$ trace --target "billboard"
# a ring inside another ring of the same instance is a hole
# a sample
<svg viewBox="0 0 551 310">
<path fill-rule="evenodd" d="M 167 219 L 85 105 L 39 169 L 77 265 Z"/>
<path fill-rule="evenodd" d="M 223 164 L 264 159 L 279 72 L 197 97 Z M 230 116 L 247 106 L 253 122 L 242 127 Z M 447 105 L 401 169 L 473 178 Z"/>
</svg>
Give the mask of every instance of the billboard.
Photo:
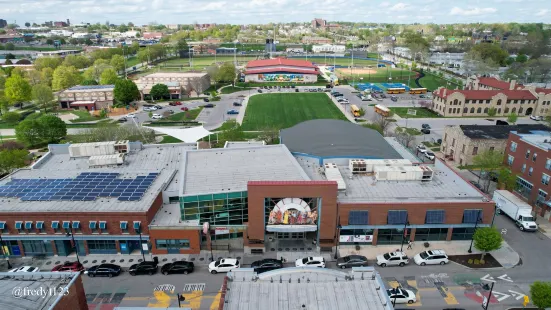
<svg viewBox="0 0 551 310">
<path fill-rule="evenodd" d="M 295 82 L 304 81 L 304 76 L 301 74 L 258 74 L 258 80 L 260 81 L 275 82 Z"/>
<path fill-rule="evenodd" d="M 297 231 L 313 231 L 317 230 L 318 213 L 315 206 L 313 206 L 300 198 L 285 198 L 280 200 L 274 206 L 268 206 L 268 213 L 269 211 L 268 221 L 266 226 L 268 231 L 286 231 L 290 230 Z"/>
</svg>

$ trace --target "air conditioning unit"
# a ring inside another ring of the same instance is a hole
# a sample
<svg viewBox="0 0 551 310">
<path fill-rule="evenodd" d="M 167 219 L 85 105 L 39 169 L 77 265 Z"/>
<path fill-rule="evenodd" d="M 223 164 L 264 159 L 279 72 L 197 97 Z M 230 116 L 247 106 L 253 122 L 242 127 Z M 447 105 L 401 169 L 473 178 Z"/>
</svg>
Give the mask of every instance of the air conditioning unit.
<svg viewBox="0 0 551 310">
<path fill-rule="evenodd" d="M 94 166 L 118 165 L 120 165 L 124 163 L 124 158 L 125 154 L 123 153 L 118 153 L 120 154 L 109 155 L 91 156 L 89 159 L 89 164 L 91 167 Z"/>
</svg>

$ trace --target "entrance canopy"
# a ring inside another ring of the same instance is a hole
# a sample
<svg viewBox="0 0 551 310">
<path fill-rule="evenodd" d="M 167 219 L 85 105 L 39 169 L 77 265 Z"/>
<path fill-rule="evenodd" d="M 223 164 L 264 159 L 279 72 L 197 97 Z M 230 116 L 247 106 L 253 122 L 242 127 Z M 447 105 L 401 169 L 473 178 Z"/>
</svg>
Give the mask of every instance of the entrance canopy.
<svg viewBox="0 0 551 310">
<path fill-rule="evenodd" d="M 185 129 L 179 128 L 153 127 L 149 127 L 143 126 L 146 128 L 171 136 L 180 140 L 186 143 L 192 143 L 196 142 L 201 139 L 212 134 L 212 133 L 201 126 L 190 128 Z"/>
<path fill-rule="evenodd" d="M 266 225 L 266 230 L 270 232 L 291 232 L 289 233 L 296 232 L 310 232 L 317 231 L 317 225 Z"/>
</svg>

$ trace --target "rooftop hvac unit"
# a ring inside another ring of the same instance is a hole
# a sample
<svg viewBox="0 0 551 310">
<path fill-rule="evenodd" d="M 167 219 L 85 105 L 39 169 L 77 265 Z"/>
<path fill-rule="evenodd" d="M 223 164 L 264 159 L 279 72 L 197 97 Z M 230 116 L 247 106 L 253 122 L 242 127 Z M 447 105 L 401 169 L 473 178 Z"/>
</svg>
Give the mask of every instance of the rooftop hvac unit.
<svg viewBox="0 0 551 310">
<path fill-rule="evenodd" d="M 112 155 L 116 154 L 115 148 L 115 144 L 114 140 L 109 142 L 81 143 L 69 145 L 69 153 L 71 157 L 84 157 L 106 155 Z"/>
<path fill-rule="evenodd" d="M 346 184 L 336 164 L 332 163 L 325 163 L 324 165 L 325 173 L 327 180 L 334 181 L 336 181 L 338 186 L 338 190 L 346 190 Z"/>
<path fill-rule="evenodd" d="M 405 159 L 365 159 L 367 160 L 361 159 L 353 159 L 349 161 L 349 167 L 352 173 L 374 173 L 374 167 L 383 166 L 412 166 L 412 161 Z M 355 168 L 361 164 L 361 169 Z M 356 162 L 362 162 L 360 164 Z"/>
<path fill-rule="evenodd" d="M 117 154 L 111 155 L 109 155 L 91 156 L 89 159 L 89 165 L 92 166 L 97 166 L 116 165 L 120 165 L 124 163 L 124 158 L 125 154 L 121 153 Z"/>
<path fill-rule="evenodd" d="M 432 179 L 433 171 L 429 167 L 421 166 L 376 166 L 374 168 L 375 176 L 378 181 L 428 181 Z"/>
<path fill-rule="evenodd" d="M 129 149 L 129 140 L 123 140 L 115 142 L 115 149 L 117 153 L 128 153 Z"/>
<path fill-rule="evenodd" d="M 349 168 L 350 170 L 353 174 L 358 173 L 365 173 L 367 172 L 366 168 L 366 164 L 365 160 L 361 159 L 350 159 L 349 162 Z"/>
</svg>

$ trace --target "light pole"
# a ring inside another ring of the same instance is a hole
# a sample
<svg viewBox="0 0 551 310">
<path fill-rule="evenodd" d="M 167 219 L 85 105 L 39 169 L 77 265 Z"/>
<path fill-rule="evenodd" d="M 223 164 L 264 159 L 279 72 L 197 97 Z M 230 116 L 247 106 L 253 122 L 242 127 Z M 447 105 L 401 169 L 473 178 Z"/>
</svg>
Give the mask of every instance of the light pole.
<svg viewBox="0 0 551 310">
<path fill-rule="evenodd" d="M 401 245 L 400 252 L 402 252 L 405 239 L 406 238 L 407 226 L 410 225 L 408 221 L 408 215 L 406 212 L 406 220 L 404 224 L 404 232 L 403 232 Z"/>
<path fill-rule="evenodd" d="M 137 227 L 136 231 L 139 235 L 140 244 L 140 248 L 143 260 L 143 261 L 147 260 L 145 258 L 142 242 L 142 240 L 141 227 Z"/>
<path fill-rule="evenodd" d="M 487 310 L 489 305 L 490 301 L 494 286 L 495 282 L 492 282 L 490 290 L 488 297 L 484 297 L 482 305 L 482 308 L 485 310 Z"/>
<path fill-rule="evenodd" d="M 337 226 L 337 239 L 336 250 L 334 255 L 334 259 L 337 259 L 338 257 L 338 249 L 340 242 L 340 231 L 342 227 L 340 224 L 338 225 Z"/>
<path fill-rule="evenodd" d="M 76 258 L 77 256 L 77 261 L 80 265 L 79 252 L 78 254 L 79 248 L 78 250 L 78 245 L 75 240 L 74 238 L 74 234 L 72 226 L 70 226 L 68 230 L 67 228 L 66 236 L 68 237 L 70 236 L 72 240 L 73 243 L 73 247 L 75 248 Z"/>
<path fill-rule="evenodd" d="M 477 218 L 474 229 L 472 238 L 471 239 L 471 243 L 469 248 L 468 253 L 472 253 L 472 247 L 474 239 L 474 235 L 476 231 L 479 221 L 481 221 L 480 216 L 480 214 L 481 210 L 479 210 L 477 214 Z"/>
<path fill-rule="evenodd" d="M 181 302 L 185 301 L 185 297 L 182 295 L 178 293 L 177 292 L 178 306 L 180 309 L 181 307 Z"/>
<path fill-rule="evenodd" d="M 6 246 L 0 234 L 0 243 L 2 246 L 2 252 L 4 256 L 7 263 L 8 270 L 9 269 L 13 268 L 12 267 L 9 261 L 9 253 L 5 253 L 7 252 L 5 250 Z"/>
</svg>

